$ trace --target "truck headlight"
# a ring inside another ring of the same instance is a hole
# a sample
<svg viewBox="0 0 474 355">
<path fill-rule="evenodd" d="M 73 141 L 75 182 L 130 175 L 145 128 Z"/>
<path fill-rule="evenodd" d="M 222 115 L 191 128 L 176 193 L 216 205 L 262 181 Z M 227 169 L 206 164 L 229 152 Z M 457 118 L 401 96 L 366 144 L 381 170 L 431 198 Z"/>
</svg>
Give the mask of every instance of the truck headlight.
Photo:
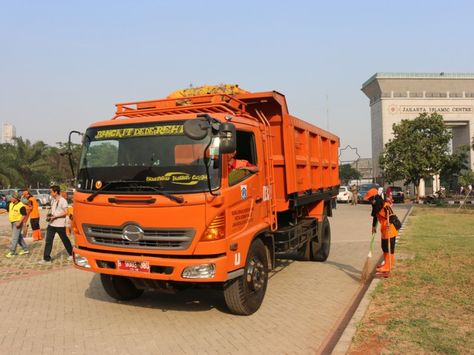
<svg viewBox="0 0 474 355">
<path fill-rule="evenodd" d="M 75 253 L 74 257 L 74 261 L 76 265 L 85 268 L 91 268 L 91 266 L 89 263 L 87 258 L 77 253 Z"/>
<path fill-rule="evenodd" d="M 195 279 L 206 278 L 213 278 L 215 275 L 215 268 L 216 268 L 215 264 L 211 263 L 212 264 L 204 264 L 192 266 L 187 267 L 183 270 L 182 275 L 183 278 Z"/>
</svg>

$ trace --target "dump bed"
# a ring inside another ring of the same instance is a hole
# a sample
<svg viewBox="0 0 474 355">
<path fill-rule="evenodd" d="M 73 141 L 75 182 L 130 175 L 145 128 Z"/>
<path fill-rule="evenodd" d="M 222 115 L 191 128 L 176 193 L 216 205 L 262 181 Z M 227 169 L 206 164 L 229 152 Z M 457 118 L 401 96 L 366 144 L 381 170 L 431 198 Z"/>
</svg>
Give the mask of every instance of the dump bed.
<svg viewBox="0 0 474 355">
<path fill-rule="evenodd" d="M 271 140 L 275 187 L 274 191 L 276 200 L 277 210 L 286 210 L 290 200 L 302 195 L 321 193 L 331 196 L 336 195 L 339 184 L 338 159 L 339 137 L 289 114 L 285 98 L 281 93 L 273 92 L 237 95 L 236 97 L 246 103 L 246 112 L 268 121 L 271 129 Z"/>
</svg>

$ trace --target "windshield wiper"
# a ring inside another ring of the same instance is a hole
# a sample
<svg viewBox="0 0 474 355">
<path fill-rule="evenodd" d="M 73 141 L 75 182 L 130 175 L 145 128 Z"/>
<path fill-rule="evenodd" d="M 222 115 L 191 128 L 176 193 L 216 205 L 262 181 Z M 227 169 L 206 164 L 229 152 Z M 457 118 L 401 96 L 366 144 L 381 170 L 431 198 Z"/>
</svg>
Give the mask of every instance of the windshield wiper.
<svg viewBox="0 0 474 355">
<path fill-rule="evenodd" d="M 96 196 L 107 190 L 111 187 L 118 184 L 131 183 L 140 183 L 137 181 L 131 181 L 120 180 L 116 181 L 112 181 L 107 183 L 87 197 L 87 199 L 85 199 L 89 202 L 92 202 Z"/>
<path fill-rule="evenodd" d="M 118 181 L 113 181 L 109 182 L 99 189 L 94 192 L 85 199 L 89 202 L 92 202 L 96 196 L 107 190 L 111 187 L 115 185 L 122 184 L 130 184 L 130 186 L 121 186 L 121 189 L 125 188 L 136 189 L 151 190 L 157 194 L 164 196 L 175 202 L 180 203 L 180 204 L 184 202 L 184 198 L 176 196 L 165 191 L 163 191 L 158 188 L 151 186 L 141 185 L 137 185 L 143 183 L 143 181 L 120 180 Z"/>
<path fill-rule="evenodd" d="M 149 189 L 156 193 L 156 194 L 164 196 L 170 199 L 171 200 L 176 202 L 180 204 L 184 202 L 184 198 L 176 196 L 172 194 L 165 191 L 159 190 L 161 189 L 151 186 L 134 186 L 135 188 L 148 189 Z"/>
</svg>

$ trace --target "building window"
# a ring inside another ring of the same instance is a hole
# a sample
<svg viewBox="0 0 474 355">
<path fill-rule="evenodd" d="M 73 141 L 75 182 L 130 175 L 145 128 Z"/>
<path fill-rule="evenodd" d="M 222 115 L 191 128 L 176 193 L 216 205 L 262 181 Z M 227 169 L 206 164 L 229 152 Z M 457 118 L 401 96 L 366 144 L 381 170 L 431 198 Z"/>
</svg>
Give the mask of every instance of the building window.
<svg viewBox="0 0 474 355">
<path fill-rule="evenodd" d="M 469 94 L 469 92 L 465 92 L 465 97 L 474 97 L 474 92 L 470 92 Z"/>
<path fill-rule="evenodd" d="M 423 97 L 423 92 L 410 92 L 409 95 L 411 97 Z"/>
<path fill-rule="evenodd" d="M 461 97 L 463 96 L 462 93 L 456 92 L 450 92 L 449 95 L 449 97 Z"/>
<path fill-rule="evenodd" d="M 390 98 L 391 96 L 391 92 L 382 92 L 382 93 L 381 97 L 384 98 Z"/>
<path fill-rule="evenodd" d="M 407 94 L 407 92 L 394 92 L 394 95 L 392 96 L 397 97 L 405 97 L 409 96 Z"/>
<path fill-rule="evenodd" d="M 431 97 L 435 98 L 442 97 L 447 97 L 447 93 L 445 92 L 426 92 L 425 97 Z"/>
</svg>

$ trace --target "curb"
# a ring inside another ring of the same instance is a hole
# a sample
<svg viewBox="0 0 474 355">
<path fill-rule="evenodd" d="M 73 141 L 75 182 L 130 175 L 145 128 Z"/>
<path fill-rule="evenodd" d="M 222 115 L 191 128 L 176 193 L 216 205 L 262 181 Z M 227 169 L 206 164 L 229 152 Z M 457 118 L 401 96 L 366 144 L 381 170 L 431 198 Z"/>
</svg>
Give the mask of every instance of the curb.
<svg viewBox="0 0 474 355">
<path fill-rule="evenodd" d="M 338 355 L 347 354 L 352 343 L 355 334 L 357 330 L 358 323 L 362 320 L 369 306 L 371 301 L 370 296 L 377 286 L 381 279 L 375 278 L 374 275 L 374 271 L 371 275 L 372 279 L 350 320 L 336 344 L 331 353 L 334 355 Z M 403 219 L 402 224 L 402 228 L 399 235 L 401 234 L 405 226 L 405 222 L 411 214 L 413 210 L 414 206 L 411 206 L 406 214 Z M 375 264 L 374 266 L 374 270 L 375 272 Z"/>
<path fill-rule="evenodd" d="M 338 355 L 347 354 L 348 351 L 351 345 L 359 323 L 363 318 L 368 308 L 371 301 L 370 297 L 372 293 L 375 289 L 380 281 L 380 279 L 374 278 L 371 283 L 364 296 L 359 304 L 350 321 L 340 338 L 336 345 L 331 354 Z"/>
</svg>

